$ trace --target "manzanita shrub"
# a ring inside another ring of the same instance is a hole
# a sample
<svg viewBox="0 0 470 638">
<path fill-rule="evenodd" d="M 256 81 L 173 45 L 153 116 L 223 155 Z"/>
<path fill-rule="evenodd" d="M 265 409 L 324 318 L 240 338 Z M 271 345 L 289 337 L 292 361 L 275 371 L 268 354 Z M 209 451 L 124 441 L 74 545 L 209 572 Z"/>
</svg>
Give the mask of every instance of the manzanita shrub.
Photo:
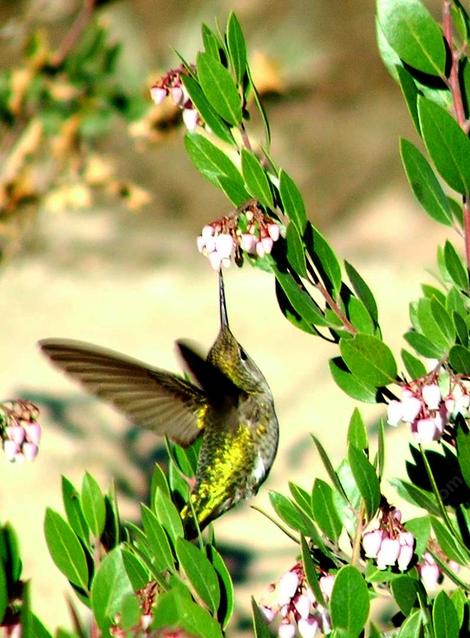
<svg viewBox="0 0 470 638">
<path fill-rule="evenodd" d="M 313 439 L 329 480 L 315 479 L 310 490 L 289 482 L 289 496 L 272 492 L 273 519 L 292 540 L 292 567 L 273 584 L 253 594 L 253 635 L 259 638 L 327 635 L 336 637 L 383 636 L 446 638 L 470 635 L 468 564 L 470 560 L 470 363 L 469 323 L 470 209 L 470 67 L 468 56 L 470 17 L 462 1 L 443 0 L 440 23 L 419 0 L 377 0 L 377 29 L 379 48 L 383 61 L 400 86 L 420 141 L 419 146 L 403 138 L 399 144 L 403 164 L 412 191 L 431 220 L 455 230 L 455 240 L 437 248 L 437 285 L 423 284 L 421 297 L 410 304 L 410 327 L 399 359 L 383 340 L 376 301 L 367 283 L 352 264 L 340 260 L 323 234 L 310 222 L 296 181 L 271 157 L 269 124 L 251 77 L 245 40 L 237 18 L 230 14 L 225 31 L 202 26 L 203 49 L 192 63 L 184 60 L 155 83 L 150 92 L 156 104 L 169 98 L 182 110 L 186 149 L 197 170 L 228 197 L 232 212 L 208 219 L 196 244 L 215 270 L 247 262 L 266 271 L 274 279 L 281 313 L 297 328 L 338 345 L 338 353 L 330 362 L 331 375 L 341 390 L 354 400 L 384 404 L 384 417 L 372 447 L 360 412 L 354 408 L 347 433 L 347 453 L 336 468 L 318 439 Z M 51 556 L 75 593 L 74 635 L 220 638 L 228 632 L 236 601 L 231 576 L 214 540 L 217 522 L 193 542 L 185 538 L 179 510 L 188 500 L 198 454 L 198 441 L 186 450 L 168 442 L 168 473 L 156 465 L 152 479 L 149 503 L 141 505 L 141 524 L 121 520 L 114 491 L 105 493 L 89 473 L 78 488 L 64 477 L 62 485 L 64 512 L 46 511 L 44 530 Z M 0 619 L 9 632 L 44 638 L 51 635 L 31 610 L 28 584 L 21 579 L 21 563 L 15 532 L 8 524 L 0 529 Z M 405 521 L 398 507 L 381 493 L 388 427 L 406 423 L 411 441 L 406 477 L 393 480 L 397 498 L 415 505 L 417 516 Z M 10 459 L 22 460 L 33 443 L 35 411 L 21 403 L 4 405 L 2 427 L 4 446 Z M 91 621 L 80 621 L 79 605 L 91 609 Z M 384 613 L 373 603 L 379 598 L 387 603 Z"/>
</svg>

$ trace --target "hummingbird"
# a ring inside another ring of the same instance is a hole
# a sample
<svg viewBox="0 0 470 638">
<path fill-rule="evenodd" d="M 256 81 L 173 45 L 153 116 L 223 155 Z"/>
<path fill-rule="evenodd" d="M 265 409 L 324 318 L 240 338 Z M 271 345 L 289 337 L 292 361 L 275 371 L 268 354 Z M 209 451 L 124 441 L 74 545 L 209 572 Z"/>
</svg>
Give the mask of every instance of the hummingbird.
<svg viewBox="0 0 470 638">
<path fill-rule="evenodd" d="M 272 393 L 262 372 L 236 339 L 229 328 L 222 271 L 219 271 L 219 298 L 220 328 L 216 339 L 205 359 L 183 340 L 176 341 L 176 345 L 192 381 L 176 374 L 151 366 L 119 353 L 80 341 L 54 338 L 41 340 L 38 345 L 52 363 L 82 385 L 89 392 L 111 404 L 135 424 L 186 447 L 198 437 L 202 437 L 194 485 L 189 502 L 180 512 L 188 536 L 196 533 L 193 509 L 200 529 L 242 500 L 255 495 L 271 469 L 278 447 L 279 429 Z"/>
</svg>

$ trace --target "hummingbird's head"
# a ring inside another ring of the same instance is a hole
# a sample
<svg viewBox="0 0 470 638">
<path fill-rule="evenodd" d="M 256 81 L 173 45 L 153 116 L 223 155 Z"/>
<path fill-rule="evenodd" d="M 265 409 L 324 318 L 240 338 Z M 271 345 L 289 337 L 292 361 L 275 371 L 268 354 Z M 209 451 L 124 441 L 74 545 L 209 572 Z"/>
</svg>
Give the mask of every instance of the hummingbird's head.
<svg viewBox="0 0 470 638">
<path fill-rule="evenodd" d="M 248 393 L 269 391 L 269 387 L 264 376 L 261 371 L 252 359 L 238 342 L 230 330 L 228 322 L 228 317 L 226 307 L 224 286 L 222 274 L 220 270 L 219 278 L 220 331 L 208 355 L 208 360 L 214 365 L 239 388 Z"/>
</svg>

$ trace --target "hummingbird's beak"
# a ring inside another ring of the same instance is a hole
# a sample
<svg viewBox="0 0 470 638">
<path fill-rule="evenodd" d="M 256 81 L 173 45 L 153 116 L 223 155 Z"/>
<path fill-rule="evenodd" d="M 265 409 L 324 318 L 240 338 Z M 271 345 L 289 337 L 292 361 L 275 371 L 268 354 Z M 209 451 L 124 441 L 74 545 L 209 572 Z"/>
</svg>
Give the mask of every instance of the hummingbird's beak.
<svg viewBox="0 0 470 638">
<path fill-rule="evenodd" d="M 229 327 L 227 311 L 226 307 L 225 294 L 224 284 L 222 270 L 221 268 L 219 271 L 219 300 L 220 320 L 221 328 L 227 328 Z"/>
</svg>

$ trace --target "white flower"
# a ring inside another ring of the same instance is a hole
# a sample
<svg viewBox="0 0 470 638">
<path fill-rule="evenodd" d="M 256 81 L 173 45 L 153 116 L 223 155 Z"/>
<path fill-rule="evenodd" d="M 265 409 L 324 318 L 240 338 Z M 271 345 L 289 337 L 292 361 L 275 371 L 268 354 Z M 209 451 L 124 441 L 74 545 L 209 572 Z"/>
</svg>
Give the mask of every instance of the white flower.
<svg viewBox="0 0 470 638">
<path fill-rule="evenodd" d="M 171 96 L 175 104 L 175 105 L 180 106 L 182 105 L 184 96 L 183 91 L 181 87 L 174 87 L 170 89 L 171 95 Z"/>
<path fill-rule="evenodd" d="M 421 565 L 419 569 L 422 582 L 427 590 L 433 590 L 437 587 L 439 580 L 440 576 L 440 572 L 439 567 L 435 564 L 429 564 L 425 563 L 424 565 Z"/>
<path fill-rule="evenodd" d="M 19 451 L 19 447 L 15 441 L 11 440 L 5 440 L 3 443 L 3 449 L 6 457 L 8 461 L 15 461 Z"/>
<path fill-rule="evenodd" d="M 160 87 L 154 86 L 155 87 L 151 87 L 150 91 L 151 99 L 152 99 L 154 103 L 158 105 L 161 104 L 166 97 L 167 93 L 166 89 Z"/>
<path fill-rule="evenodd" d="M 278 584 L 278 601 L 280 605 L 283 605 L 289 603 L 295 594 L 299 584 L 299 578 L 297 572 L 289 571 L 284 574 L 281 577 Z"/>
<path fill-rule="evenodd" d="M 421 411 L 422 407 L 422 403 L 417 397 L 413 396 L 404 396 L 401 403 L 402 405 L 402 420 L 406 422 L 411 423 L 415 420 Z"/>
<path fill-rule="evenodd" d="M 408 567 L 411 561 L 413 554 L 413 546 L 406 544 L 401 545 L 397 562 L 400 571 L 405 571 Z"/>
<path fill-rule="evenodd" d="M 285 623 L 286 622 L 282 622 L 279 627 L 278 632 L 278 634 L 279 638 L 294 638 L 296 631 L 296 629 L 294 625 L 289 622 Z"/>
<path fill-rule="evenodd" d="M 397 539 L 384 538 L 382 541 L 380 549 L 377 556 L 377 566 L 379 570 L 383 570 L 390 565 L 394 565 L 397 560 L 400 550 L 400 545 Z"/>
<path fill-rule="evenodd" d="M 402 419 L 403 413 L 402 402 L 397 400 L 391 400 L 387 408 L 387 423 L 392 426 L 397 426 Z"/>
<path fill-rule="evenodd" d="M 198 113 L 195 109 L 191 108 L 184 108 L 182 115 L 183 121 L 186 127 L 189 132 L 193 132 L 196 130 L 198 123 L 198 117 L 199 119 Z"/>
<path fill-rule="evenodd" d="M 208 254 L 208 258 L 211 266 L 215 271 L 219 271 L 221 266 L 221 261 L 222 261 L 221 257 L 218 252 L 214 251 Z"/>
<path fill-rule="evenodd" d="M 362 545 L 366 557 L 376 558 L 380 548 L 383 538 L 384 534 L 383 530 L 377 529 L 364 534 L 362 540 Z"/>
<path fill-rule="evenodd" d="M 427 406 L 431 410 L 438 410 L 439 406 L 442 399 L 440 388 L 437 384 L 430 384 L 422 387 L 422 392 L 421 390 L 422 397 Z"/>
<path fill-rule="evenodd" d="M 202 230 L 201 233 L 202 237 L 206 239 L 214 236 L 214 228 L 210 225 L 205 225 Z"/>
<path fill-rule="evenodd" d="M 406 545 L 414 548 L 414 544 L 415 540 L 413 534 L 410 532 L 402 531 L 401 533 L 400 531 L 398 538 L 401 546 Z"/>
<path fill-rule="evenodd" d="M 271 237 L 265 237 L 261 240 L 262 246 L 263 244 L 264 252 L 265 254 L 269 254 L 271 252 L 273 245 L 273 241 Z"/>
<path fill-rule="evenodd" d="M 298 624 L 298 629 L 299 633 L 302 638 L 314 638 L 316 635 L 319 628 L 319 622 L 313 615 L 307 618 L 303 618 L 299 619 Z"/>
<path fill-rule="evenodd" d="M 261 604 L 260 606 L 260 610 L 268 623 L 270 623 L 273 621 L 277 614 L 277 610 L 273 609 L 273 608 L 266 605 Z"/>
<path fill-rule="evenodd" d="M 319 581 L 319 585 L 325 599 L 328 600 L 330 599 L 333 588 L 335 579 L 334 575 L 329 574 L 325 576 L 320 577 Z"/>
<path fill-rule="evenodd" d="M 255 254 L 256 250 L 257 238 L 252 234 L 246 233 L 242 234 L 240 242 L 241 248 L 245 251 L 250 254 Z"/>
<path fill-rule="evenodd" d="M 22 447 L 22 451 L 26 460 L 31 461 L 33 461 L 37 455 L 38 451 L 38 446 L 31 442 L 25 442 Z"/>
<path fill-rule="evenodd" d="M 18 445 L 21 445 L 25 438 L 25 434 L 26 434 L 25 430 L 22 426 L 18 425 L 15 425 L 6 427 L 6 433 L 9 439 L 13 441 Z"/>
<path fill-rule="evenodd" d="M 273 241 L 274 242 L 278 240 L 280 235 L 280 228 L 278 224 L 274 223 L 270 223 L 267 227 L 268 232 L 270 237 Z"/>
<path fill-rule="evenodd" d="M 255 249 L 256 249 L 256 252 L 259 257 L 263 257 L 265 253 L 265 249 L 263 244 L 262 241 L 257 241 Z"/>
<path fill-rule="evenodd" d="M 224 233 L 220 233 L 215 239 L 215 248 L 221 257 L 221 259 L 228 258 L 231 256 L 233 250 L 234 244 L 233 240 L 230 234 Z"/>
<path fill-rule="evenodd" d="M 440 436 L 440 432 L 433 418 L 426 418 L 424 419 L 418 419 L 416 426 L 416 431 L 414 432 L 415 440 L 419 443 L 423 444 L 427 444 L 433 441 Z"/>
<path fill-rule="evenodd" d="M 310 600 L 307 595 L 303 594 L 298 595 L 294 601 L 294 605 L 301 618 L 306 618 L 309 616 L 310 606 Z"/>
</svg>

